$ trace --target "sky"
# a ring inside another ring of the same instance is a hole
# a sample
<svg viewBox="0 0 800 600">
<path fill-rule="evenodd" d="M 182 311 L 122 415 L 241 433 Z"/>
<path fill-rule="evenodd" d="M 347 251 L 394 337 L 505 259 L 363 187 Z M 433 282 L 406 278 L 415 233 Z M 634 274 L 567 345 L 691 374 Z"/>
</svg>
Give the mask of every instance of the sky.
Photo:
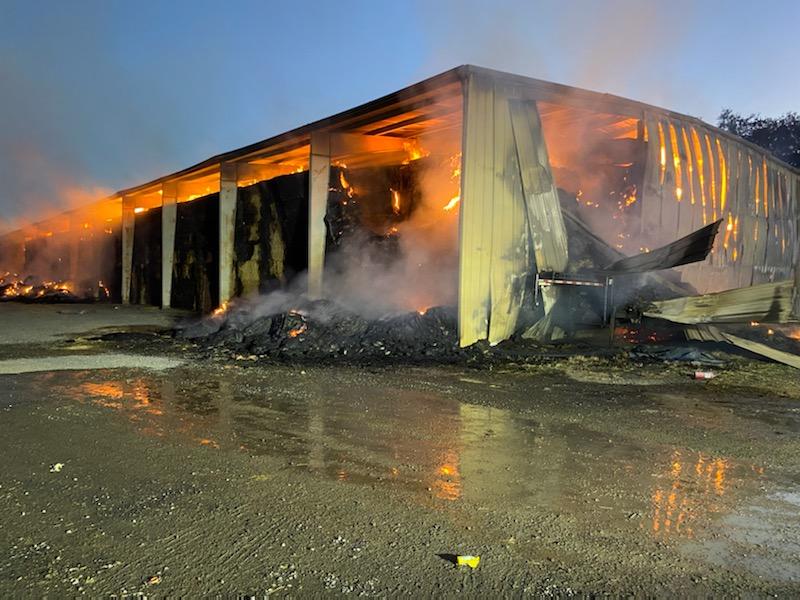
<svg viewBox="0 0 800 600">
<path fill-rule="evenodd" d="M 0 0 L 0 231 L 59 207 L 73 205 L 173 172 L 212 156 L 339 112 L 458 65 L 469 63 L 633 98 L 715 122 L 722 108 L 773 115 L 800 110 L 800 78 L 796 76 L 800 55 L 800 1 L 772 1 L 528 0 L 401 0 L 274 1 L 136 0 Z"/>
</svg>

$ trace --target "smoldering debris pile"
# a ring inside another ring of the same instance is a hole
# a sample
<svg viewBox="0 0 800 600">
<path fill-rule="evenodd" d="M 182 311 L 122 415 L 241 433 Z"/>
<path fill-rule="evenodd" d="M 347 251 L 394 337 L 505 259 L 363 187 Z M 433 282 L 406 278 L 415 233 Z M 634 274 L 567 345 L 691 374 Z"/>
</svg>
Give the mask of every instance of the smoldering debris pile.
<svg viewBox="0 0 800 600">
<path fill-rule="evenodd" d="M 389 315 L 376 319 L 365 318 L 329 300 L 309 300 L 302 297 L 293 301 L 291 308 L 277 307 L 270 309 L 263 306 L 243 304 L 200 320 L 188 321 L 176 329 L 176 337 L 194 342 L 204 350 L 232 355 L 300 361 L 305 360 L 334 360 L 340 362 L 372 362 L 402 360 L 415 363 L 430 362 L 444 363 L 476 360 L 486 355 L 489 346 L 480 344 L 460 349 L 455 307 L 433 307 L 422 313 L 416 311 Z"/>
</svg>

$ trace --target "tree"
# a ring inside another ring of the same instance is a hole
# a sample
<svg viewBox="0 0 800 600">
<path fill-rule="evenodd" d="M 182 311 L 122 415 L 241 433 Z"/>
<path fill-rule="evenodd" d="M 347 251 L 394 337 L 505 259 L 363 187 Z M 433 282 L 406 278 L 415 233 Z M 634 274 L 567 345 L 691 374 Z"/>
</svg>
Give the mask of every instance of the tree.
<svg viewBox="0 0 800 600">
<path fill-rule="evenodd" d="M 723 129 L 750 141 L 760 146 L 785 162 L 800 169 L 800 114 L 792 112 L 774 118 L 753 114 L 745 116 L 735 113 L 730 109 L 724 109 L 718 119 L 718 126 Z"/>
</svg>

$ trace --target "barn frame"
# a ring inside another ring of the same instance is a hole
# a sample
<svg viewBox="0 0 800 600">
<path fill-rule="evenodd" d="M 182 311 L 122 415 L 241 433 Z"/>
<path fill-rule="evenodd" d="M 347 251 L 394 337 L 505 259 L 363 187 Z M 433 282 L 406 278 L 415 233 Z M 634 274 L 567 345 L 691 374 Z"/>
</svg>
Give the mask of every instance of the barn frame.
<svg viewBox="0 0 800 600">
<path fill-rule="evenodd" d="M 564 193 L 601 225 L 596 234 L 624 254 L 647 251 L 720 219 L 723 223 L 709 259 L 679 268 L 681 278 L 700 294 L 797 279 L 800 172 L 755 145 L 692 117 L 623 98 L 468 65 L 464 65 L 360 106 L 239 149 L 214 156 L 188 168 L 124 190 L 103 201 L 15 231 L 0 239 L 0 267 L 22 273 L 37 239 L 72 234 L 64 248 L 64 275 L 77 278 L 86 252 L 112 256 L 102 269 L 119 301 L 209 311 L 237 296 L 284 287 L 297 273 L 307 273 L 307 292 L 313 296 L 325 295 L 326 219 L 333 170 L 346 162 L 347 166 L 403 164 L 420 136 L 443 131 L 456 140 L 461 159 L 458 255 L 458 320 L 462 347 L 484 339 L 496 344 L 519 330 L 518 313 L 530 289 L 533 272 L 565 272 L 570 261 L 564 213 Z M 597 183 L 595 174 L 607 171 L 627 184 L 607 194 L 608 181 Z M 605 191 L 603 201 L 583 201 L 585 184 Z M 545 311 L 557 299 L 544 294 Z M 618 234 L 609 230 L 624 221 Z M 800 314 L 797 297 L 793 313 Z"/>
</svg>

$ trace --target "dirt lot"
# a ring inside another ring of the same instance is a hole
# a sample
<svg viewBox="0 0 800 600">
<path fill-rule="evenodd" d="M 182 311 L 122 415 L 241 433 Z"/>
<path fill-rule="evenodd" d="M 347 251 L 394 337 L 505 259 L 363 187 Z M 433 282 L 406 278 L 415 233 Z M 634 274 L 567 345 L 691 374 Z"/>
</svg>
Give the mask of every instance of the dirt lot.
<svg viewBox="0 0 800 600">
<path fill-rule="evenodd" d="M 464 367 L 314 367 L 186 358 L 176 367 L 180 347 L 155 369 L 140 343 L 133 346 L 69 335 L 43 345 L 19 343 L 0 347 L 0 365 L 21 358 L 83 357 L 82 370 L 48 370 L 0 375 L 3 434 L 0 438 L 0 596 L 189 596 L 219 594 L 272 595 L 454 596 L 627 594 L 644 595 L 798 595 L 800 578 L 800 375 L 786 367 L 737 360 L 708 383 L 689 380 L 690 367 L 577 357 L 536 366 Z M 452 554 L 481 555 L 479 568 L 455 567 L 449 560 Z M 107 355 L 133 357 L 109 367 Z"/>
</svg>

